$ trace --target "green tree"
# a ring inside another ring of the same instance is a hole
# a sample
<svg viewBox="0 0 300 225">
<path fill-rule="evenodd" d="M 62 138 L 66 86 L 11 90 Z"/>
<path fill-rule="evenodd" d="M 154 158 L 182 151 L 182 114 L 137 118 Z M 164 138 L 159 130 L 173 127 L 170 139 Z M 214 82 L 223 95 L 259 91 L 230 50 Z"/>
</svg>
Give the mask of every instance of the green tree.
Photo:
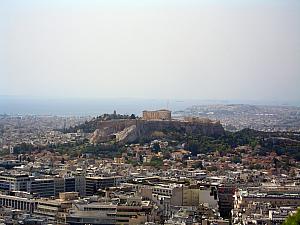
<svg viewBox="0 0 300 225">
<path fill-rule="evenodd" d="M 201 161 L 199 161 L 197 162 L 193 165 L 194 170 L 195 169 L 202 169 L 200 170 L 204 169 L 203 165 Z"/>
<path fill-rule="evenodd" d="M 163 160 L 160 158 L 156 157 L 152 157 L 151 161 L 150 162 L 150 166 L 152 166 L 158 168 L 162 167 L 163 165 Z"/>
<path fill-rule="evenodd" d="M 0 156 L 5 156 L 9 154 L 10 154 L 10 153 L 9 149 L 4 149 L 0 150 Z"/>
<path fill-rule="evenodd" d="M 287 218 L 283 224 L 284 225 L 299 225 L 300 223 L 300 208 L 298 208 L 297 212 L 295 214 L 291 215 Z"/>
<path fill-rule="evenodd" d="M 152 148 L 153 152 L 158 153 L 160 151 L 160 147 L 159 143 L 156 142 L 154 143 Z"/>
<path fill-rule="evenodd" d="M 236 164 L 239 163 L 243 162 L 242 161 L 241 157 L 237 156 L 235 156 L 232 158 L 232 162 Z"/>
<path fill-rule="evenodd" d="M 130 119 L 136 119 L 136 118 L 135 114 L 131 114 Z"/>
</svg>

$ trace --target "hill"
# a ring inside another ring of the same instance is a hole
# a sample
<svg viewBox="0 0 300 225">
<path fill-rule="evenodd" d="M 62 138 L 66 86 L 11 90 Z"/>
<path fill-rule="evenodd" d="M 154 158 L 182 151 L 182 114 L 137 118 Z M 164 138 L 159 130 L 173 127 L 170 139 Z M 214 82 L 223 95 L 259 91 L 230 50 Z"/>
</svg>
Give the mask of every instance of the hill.
<svg viewBox="0 0 300 225">
<path fill-rule="evenodd" d="M 85 123 L 68 129 L 63 132 L 73 132 L 79 130 L 81 130 L 86 133 L 90 133 L 90 141 L 94 143 L 105 142 L 113 140 L 117 142 L 134 142 L 139 140 L 153 137 L 157 134 L 164 136 L 170 136 L 171 133 L 177 133 L 195 135 L 211 136 L 215 137 L 220 136 L 224 134 L 224 130 L 221 124 L 217 122 L 209 120 L 201 121 L 190 121 L 168 120 L 148 120 L 136 119 L 132 117 L 124 119 L 115 119 L 103 120 L 103 117 L 99 117 Z"/>
</svg>

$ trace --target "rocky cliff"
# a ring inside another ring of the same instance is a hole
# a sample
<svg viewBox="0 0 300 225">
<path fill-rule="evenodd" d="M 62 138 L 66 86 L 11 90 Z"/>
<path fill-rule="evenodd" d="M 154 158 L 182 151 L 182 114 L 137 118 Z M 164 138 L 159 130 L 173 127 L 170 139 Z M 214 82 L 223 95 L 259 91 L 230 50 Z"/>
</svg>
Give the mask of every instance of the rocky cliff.
<svg viewBox="0 0 300 225">
<path fill-rule="evenodd" d="M 118 142 L 131 142 L 144 137 L 151 137 L 153 133 L 158 131 L 164 133 L 173 132 L 177 132 L 189 134 L 201 134 L 207 136 L 219 136 L 224 134 L 224 130 L 222 126 L 219 122 L 209 121 L 180 121 L 174 120 L 168 121 L 160 120 L 162 121 L 146 120 L 136 119 L 138 120 L 118 120 L 102 121 L 98 121 L 96 126 L 97 128 L 91 136 L 91 142 L 101 142 L 109 140 L 115 140 Z"/>
</svg>

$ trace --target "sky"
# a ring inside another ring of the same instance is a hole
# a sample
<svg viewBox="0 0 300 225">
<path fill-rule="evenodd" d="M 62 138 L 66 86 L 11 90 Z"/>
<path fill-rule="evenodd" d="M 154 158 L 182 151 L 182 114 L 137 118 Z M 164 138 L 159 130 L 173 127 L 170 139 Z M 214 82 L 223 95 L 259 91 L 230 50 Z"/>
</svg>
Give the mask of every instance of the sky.
<svg viewBox="0 0 300 225">
<path fill-rule="evenodd" d="M 122 97 L 134 98 L 199 99 L 282 101 L 300 101 L 300 0 L 294 0 L 126 0 L 2 0 L 0 4 L 0 95 L 11 96 L 51 97 L 58 98 L 72 97 L 91 98 L 117 98 Z"/>
</svg>

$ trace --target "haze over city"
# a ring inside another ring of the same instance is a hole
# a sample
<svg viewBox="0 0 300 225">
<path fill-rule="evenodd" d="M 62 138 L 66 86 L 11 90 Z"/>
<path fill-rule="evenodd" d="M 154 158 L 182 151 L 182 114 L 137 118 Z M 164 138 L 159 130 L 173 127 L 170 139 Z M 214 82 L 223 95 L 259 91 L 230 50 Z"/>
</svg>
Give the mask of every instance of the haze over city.
<svg viewBox="0 0 300 225">
<path fill-rule="evenodd" d="M 184 99 L 251 100 L 264 102 L 291 103 L 299 102 L 300 68 L 300 2 L 296 0 L 228 1 L 215 0 L 187 1 L 172 0 L 154 1 L 119 1 L 115 0 L 109 1 L 56 1 L 13 0 L 0 2 L 0 95 L 8 96 L 48 98 L 118 98 L 123 97 L 149 99 Z"/>
<path fill-rule="evenodd" d="M 5 0 L 0 1 L 0 225 L 210 225 L 300 225 L 300 0 Z"/>
</svg>

